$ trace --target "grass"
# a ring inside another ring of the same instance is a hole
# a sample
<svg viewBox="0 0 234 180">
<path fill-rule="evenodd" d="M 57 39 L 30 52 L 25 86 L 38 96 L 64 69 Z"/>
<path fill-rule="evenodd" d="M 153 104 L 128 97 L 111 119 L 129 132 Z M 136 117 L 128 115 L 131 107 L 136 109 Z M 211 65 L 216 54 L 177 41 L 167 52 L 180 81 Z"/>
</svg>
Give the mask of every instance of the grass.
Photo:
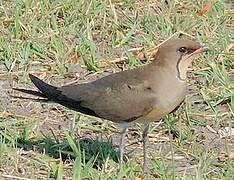
<svg viewBox="0 0 234 180">
<path fill-rule="evenodd" d="M 206 1 L 189 0 L 177 1 L 140 1 L 124 0 L 86 1 L 82 0 L 56 1 L 47 1 L 16 0 L 12 1 L 0 1 L 0 86 L 1 90 L 0 107 L 0 176 L 4 179 L 127 179 L 139 179 L 144 178 L 141 167 L 142 158 L 140 124 L 129 129 L 126 162 L 121 172 L 118 172 L 118 151 L 116 146 L 119 135 L 115 124 L 86 116 L 53 104 L 47 105 L 29 101 L 16 99 L 9 97 L 11 86 L 24 87 L 33 87 L 28 78 L 28 73 L 34 73 L 52 84 L 61 85 L 70 82 L 81 82 L 94 79 L 104 74 L 138 66 L 144 64 L 139 59 L 149 59 L 149 53 L 157 44 L 179 31 L 185 32 L 195 37 L 198 41 L 207 45 L 212 49 L 211 53 L 203 56 L 193 65 L 193 70 L 189 73 L 188 94 L 184 104 L 173 114 L 166 117 L 163 124 L 152 124 L 150 136 L 151 147 L 150 153 L 152 165 L 150 179 L 233 179 L 234 169 L 233 155 L 234 151 L 233 136 L 219 137 L 219 132 L 223 127 L 233 127 L 234 107 L 234 89 L 233 85 L 234 73 L 233 42 L 234 38 L 233 27 L 233 10 L 227 10 L 221 2 L 217 0 L 211 1 L 213 9 L 201 16 L 198 15 Z M 129 59 L 124 62 L 125 56 Z"/>
</svg>

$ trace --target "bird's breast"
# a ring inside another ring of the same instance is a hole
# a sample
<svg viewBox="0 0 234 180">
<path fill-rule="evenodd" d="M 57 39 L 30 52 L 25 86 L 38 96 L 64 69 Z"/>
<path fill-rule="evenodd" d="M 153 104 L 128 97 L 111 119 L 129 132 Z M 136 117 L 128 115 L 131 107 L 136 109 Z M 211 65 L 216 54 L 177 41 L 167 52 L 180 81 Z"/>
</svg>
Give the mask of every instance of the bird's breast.
<svg viewBox="0 0 234 180">
<path fill-rule="evenodd" d="M 157 121 L 165 116 L 171 112 L 178 106 L 179 106 L 182 101 L 184 100 L 186 92 L 186 84 L 185 82 L 181 82 L 176 79 L 172 80 L 166 80 L 161 82 L 160 86 L 157 86 L 157 88 L 155 88 L 155 102 L 154 106 L 150 112 L 144 116 L 144 120 L 145 119 L 148 121 Z"/>
</svg>

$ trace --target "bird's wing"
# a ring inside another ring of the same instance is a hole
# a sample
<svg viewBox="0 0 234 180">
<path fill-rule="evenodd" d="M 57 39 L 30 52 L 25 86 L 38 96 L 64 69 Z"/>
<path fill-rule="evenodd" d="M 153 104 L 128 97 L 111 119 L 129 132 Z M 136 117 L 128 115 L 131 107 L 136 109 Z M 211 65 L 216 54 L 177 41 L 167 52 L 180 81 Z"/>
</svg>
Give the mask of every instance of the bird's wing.
<svg viewBox="0 0 234 180">
<path fill-rule="evenodd" d="M 71 86 L 64 86 L 58 89 L 62 92 L 60 93 L 67 98 L 79 103 L 79 108 L 78 106 L 77 111 L 79 111 L 81 107 L 91 111 L 97 116 L 103 118 L 116 122 L 126 121 L 128 122 L 133 121 L 146 114 L 151 111 L 155 103 L 155 98 L 154 94 L 152 90 L 147 82 L 140 78 L 140 73 L 138 78 L 132 77 L 131 70 L 124 75 L 120 74 L 113 74 L 112 76 L 108 76 L 98 80 L 91 83 L 75 85 Z M 126 74 L 130 72 L 130 75 Z M 128 78 L 129 75 L 132 78 Z"/>
</svg>

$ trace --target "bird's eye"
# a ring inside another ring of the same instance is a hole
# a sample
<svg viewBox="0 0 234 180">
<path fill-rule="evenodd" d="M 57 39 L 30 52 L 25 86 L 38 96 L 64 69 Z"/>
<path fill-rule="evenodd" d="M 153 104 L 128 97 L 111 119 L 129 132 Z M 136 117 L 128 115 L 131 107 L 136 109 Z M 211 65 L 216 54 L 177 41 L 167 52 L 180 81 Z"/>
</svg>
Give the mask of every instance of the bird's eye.
<svg viewBox="0 0 234 180">
<path fill-rule="evenodd" d="M 189 50 L 186 49 L 188 48 L 183 47 L 179 48 L 179 52 L 184 53 L 185 53 Z"/>
</svg>

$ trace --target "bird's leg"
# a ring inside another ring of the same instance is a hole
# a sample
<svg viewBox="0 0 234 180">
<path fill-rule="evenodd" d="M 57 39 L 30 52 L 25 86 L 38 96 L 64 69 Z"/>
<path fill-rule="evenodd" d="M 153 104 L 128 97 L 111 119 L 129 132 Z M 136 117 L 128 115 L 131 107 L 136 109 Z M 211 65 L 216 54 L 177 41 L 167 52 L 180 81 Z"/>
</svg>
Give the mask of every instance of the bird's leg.
<svg viewBox="0 0 234 180">
<path fill-rule="evenodd" d="M 121 125 L 121 133 L 119 146 L 120 156 L 120 167 L 122 167 L 123 161 L 124 152 L 125 144 L 125 138 L 128 126 L 128 124 L 126 123 L 122 124 Z"/>
<path fill-rule="evenodd" d="M 143 169 L 144 173 L 148 173 L 148 163 L 147 152 L 148 136 L 149 124 L 144 124 L 143 136 L 143 159 L 144 157 L 143 165 Z"/>
</svg>

